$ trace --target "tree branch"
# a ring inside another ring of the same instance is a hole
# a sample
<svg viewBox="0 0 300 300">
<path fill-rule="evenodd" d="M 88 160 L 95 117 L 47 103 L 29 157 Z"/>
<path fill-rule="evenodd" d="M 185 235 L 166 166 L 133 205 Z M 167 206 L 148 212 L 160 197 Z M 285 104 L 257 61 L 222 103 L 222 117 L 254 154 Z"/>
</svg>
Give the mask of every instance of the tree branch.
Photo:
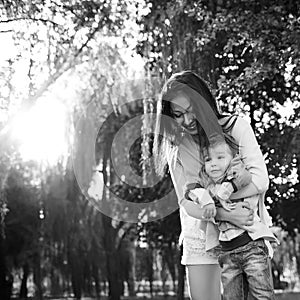
<svg viewBox="0 0 300 300">
<path fill-rule="evenodd" d="M 75 59 L 82 51 L 87 45 L 92 38 L 93 38 L 96 33 L 100 28 L 101 26 L 101 22 L 99 22 L 97 26 L 89 35 L 87 39 L 77 51 L 74 56 Z"/>
<path fill-rule="evenodd" d="M 1 30 L 0 33 L 6 33 L 13 32 L 13 30 Z"/>
<path fill-rule="evenodd" d="M 31 21 L 47 23 L 50 23 L 55 26 L 61 26 L 55 22 L 51 20 L 39 18 L 19 17 L 21 18 L 9 19 L 5 20 L 1 20 L 0 23 L 8 23 L 18 21 L 28 20 Z"/>
<path fill-rule="evenodd" d="M 31 99 L 32 101 L 33 102 L 39 98 L 58 78 L 70 69 L 72 68 L 74 60 L 78 57 L 86 46 L 87 46 L 89 42 L 94 36 L 101 26 L 101 22 L 99 21 L 98 25 L 89 35 L 87 39 L 75 53 L 70 59 L 69 55 L 65 55 L 66 58 L 69 58 L 67 61 L 67 59 L 62 63 L 60 68 L 56 72 L 56 73 L 46 80 Z"/>
</svg>

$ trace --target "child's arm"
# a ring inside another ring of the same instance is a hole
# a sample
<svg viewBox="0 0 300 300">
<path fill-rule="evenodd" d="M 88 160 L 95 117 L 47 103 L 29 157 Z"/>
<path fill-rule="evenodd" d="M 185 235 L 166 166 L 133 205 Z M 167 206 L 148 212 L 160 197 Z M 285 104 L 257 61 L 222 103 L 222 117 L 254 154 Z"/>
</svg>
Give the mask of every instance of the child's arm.
<svg viewBox="0 0 300 300">
<path fill-rule="evenodd" d="M 207 205 L 208 204 L 214 204 L 214 200 L 212 198 L 208 188 L 206 189 L 200 186 L 202 185 L 195 183 L 191 183 L 193 184 L 187 184 L 185 191 L 185 198 L 203 206 Z M 210 196 L 209 198 L 207 195 L 207 194 Z"/>
<path fill-rule="evenodd" d="M 217 186 L 216 193 L 217 198 L 226 202 L 230 198 L 235 199 L 239 198 L 235 196 L 240 191 L 244 191 L 244 193 L 247 188 L 248 194 L 245 193 L 242 198 L 247 196 L 251 196 L 259 192 L 253 187 L 255 187 L 252 183 L 252 176 L 250 172 L 246 168 L 239 155 L 236 155 L 232 160 L 228 169 L 226 173 L 227 173 L 226 177 L 222 183 L 222 184 Z"/>
<path fill-rule="evenodd" d="M 226 210 L 231 210 L 235 208 L 235 204 L 231 202 L 231 200 L 229 198 L 233 190 L 231 183 L 227 182 L 225 182 L 221 184 L 215 184 L 214 186 L 210 188 L 210 194 L 212 197 L 217 207 L 222 207 Z"/>
<path fill-rule="evenodd" d="M 210 187 L 205 188 L 207 189 L 202 188 L 200 184 L 198 183 L 194 183 L 190 184 L 187 184 L 185 195 L 185 198 L 194 202 L 195 203 L 199 204 L 203 210 L 203 214 L 202 218 L 208 220 L 215 217 L 216 213 L 216 207 L 213 199 L 211 198 L 213 196 L 211 193 Z M 207 196 L 207 191 L 211 197 L 208 197 Z"/>
<path fill-rule="evenodd" d="M 209 189 L 205 189 L 200 186 L 200 184 L 195 183 L 197 184 L 187 184 L 186 190 L 185 193 L 185 198 L 181 203 L 185 202 L 186 200 L 191 201 L 198 204 L 200 207 L 202 215 L 201 218 L 207 220 L 215 217 L 216 213 L 216 207 L 214 201 L 211 197 L 211 195 L 209 191 Z M 209 195 L 210 197 L 207 196 Z"/>
<path fill-rule="evenodd" d="M 193 217 L 197 219 L 209 219 L 208 215 L 212 217 L 214 217 L 216 213 L 216 209 L 214 213 L 212 212 L 208 212 L 207 209 L 208 208 L 207 205 L 203 207 L 198 204 L 196 204 L 193 202 L 184 198 L 183 198 L 180 203 L 181 207 L 183 207 L 189 216 Z M 207 204 L 210 205 L 212 204 Z"/>
<path fill-rule="evenodd" d="M 185 210 L 188 215 L 197 219 L 203 219 L 204 215 L 204 209 L 201 205 L 197 204 L 192 201 L 188 200 L 185 198 L 184 187 L 188 181 L 186 177 L 185 173 L 182 167 L 177 162 L 173 164 L 170 163 L 169 166 L 170 173 L 175 191 L 177 196 L 179 205 Z M 209 192 L 204 189 L 200 189 L 204 191 L 201 198 L 203 201 L 208 203 L 212 201 L 213 202 L 209 193 Z"/>
<path fill-rule="evenodd" d="M 233 193 L 238 191 L 251 183 L 252 177 L 250 173 L 246 170 L 245 166 L 241 160 L 239 154 L 232 159 L 232 160 L 226 172 L 226 176 L 222 183 L 215 186 L 214 190 L 214 194 L 217 199 L 221 204 L 225 210 L 231 210 L 235 208 L 235 204 L 230 201 L 230 198 Z"/>
</svg>

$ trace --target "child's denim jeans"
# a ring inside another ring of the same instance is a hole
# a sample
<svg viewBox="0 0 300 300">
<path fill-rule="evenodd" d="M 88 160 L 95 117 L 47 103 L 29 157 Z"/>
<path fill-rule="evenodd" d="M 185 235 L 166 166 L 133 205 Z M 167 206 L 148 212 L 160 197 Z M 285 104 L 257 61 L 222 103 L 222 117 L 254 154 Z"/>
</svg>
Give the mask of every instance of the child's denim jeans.
<svg viewBox="0 0 300 300">
<path fill-rule="evenodd" d="M 219 263 L 222 269 L 222 273 L 221 277 L 223 286 L 223 300 L 240 300 L 247 299 L 248 293 L 249 292 L 250 299 L 263 300 L 273 300 L 275 299 L 271 275 L 270 273 L 268 251 L 263 239 L 260 239 L 255 241 L 251 241 L 245 245 L 230 251 L 221 251 L 219 258 Z"/>
</svg>

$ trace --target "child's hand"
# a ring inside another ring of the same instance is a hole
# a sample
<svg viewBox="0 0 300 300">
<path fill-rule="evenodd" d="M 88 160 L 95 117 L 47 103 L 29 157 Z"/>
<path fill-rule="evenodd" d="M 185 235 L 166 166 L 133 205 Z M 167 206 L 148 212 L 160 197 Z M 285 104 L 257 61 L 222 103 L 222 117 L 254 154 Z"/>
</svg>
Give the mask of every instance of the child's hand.
<svg viewBox="0 0 300 300">
<path fill-rule="evenodd" d="M 188 198 L 194 202 L 194 203 L 198 203 L 198 197 L 191 191 L 189 191 L 187 195 L 188 197 L 186 198 Z"/>
<path fill-rule="evenodd" d="M 207 220 L 215 217 L 216 215 L 216 209 L 215 204 L 211 203 L 212 204 L 208 204 L 204 206 L 203 207 L 203 219 L 207 219 Z"/>
<path fill-rule="evenodd" d="M 232 184 L 229 182 L 224 182 L 220 185 L 216 185 L 215 192 L 215 194 L 217 198 L 225 201 L 229 199 L 234 190 Z"/>
</svg>

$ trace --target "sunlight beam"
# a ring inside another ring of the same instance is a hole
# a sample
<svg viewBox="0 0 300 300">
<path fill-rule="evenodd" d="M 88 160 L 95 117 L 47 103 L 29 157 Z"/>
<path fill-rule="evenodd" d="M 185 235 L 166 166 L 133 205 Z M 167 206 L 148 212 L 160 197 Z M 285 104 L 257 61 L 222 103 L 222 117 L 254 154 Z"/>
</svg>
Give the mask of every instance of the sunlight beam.
<svg viewBox="0 0 300 300">
<path fill-rule="evenodd" d="M 54 164 L 67 152 L 66 129 L 66 111 L 64 105 L 57 100 L 44 97 L 37 101 L 37 102 L 28 112 L 20 112 L 15 118 L 13 124 L 13 137 L 18 141 L 20 145 L 19 149 L 22 159 L 26 161 L 31 160 L 40 161 L 46 161 L 50 164 Z"/>
</svg>

